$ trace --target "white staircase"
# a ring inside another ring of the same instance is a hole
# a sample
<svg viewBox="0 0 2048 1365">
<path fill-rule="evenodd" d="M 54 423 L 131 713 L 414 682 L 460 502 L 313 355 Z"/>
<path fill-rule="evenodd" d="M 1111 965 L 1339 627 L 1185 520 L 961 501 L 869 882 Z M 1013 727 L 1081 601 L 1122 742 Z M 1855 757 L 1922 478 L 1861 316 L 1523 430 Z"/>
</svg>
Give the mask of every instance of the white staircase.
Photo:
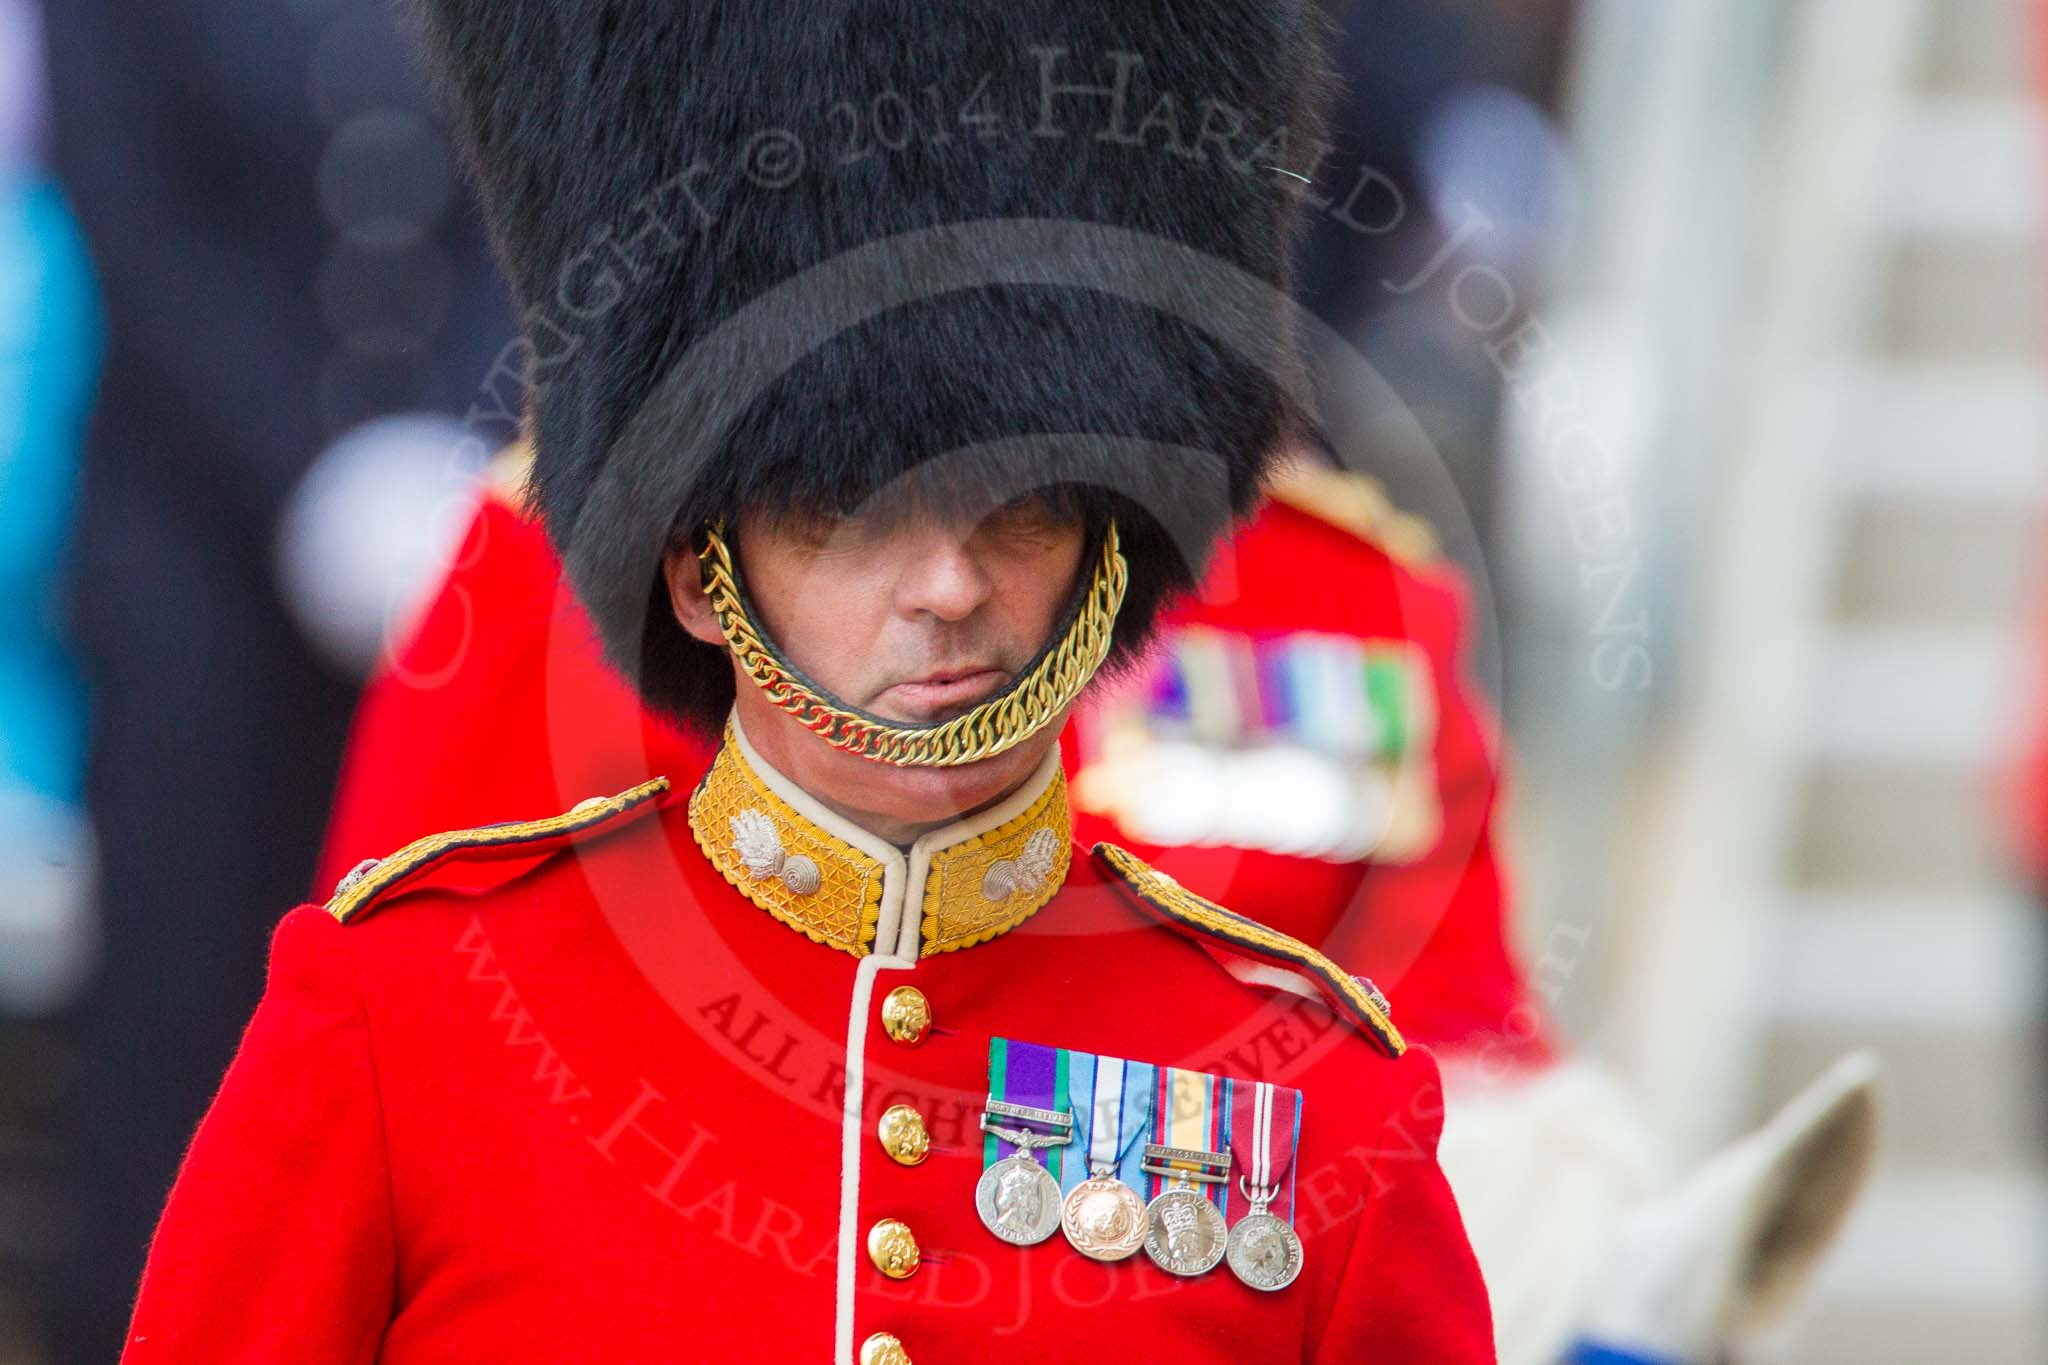
<svg viewBox="0 0 2048 1365">
<path fill-rule="evenodd" d="M 1875 1180 L 1805 1303 L 1747 1359 L 1815 1365 L 2037 1365 L 2048 1360 L 2048 1078 L 2043 1059 L 2048 913 L 2019 882 L 2004 844 L 1997 776 L 2016 755 L 2048 646 L 2033 636 L 2048 564 L 2048 153 L 2035 67 L 2048 19 L 2028 0 L 1672 0 L 1666 18 L 1617 0 L 1588 0 L 1588 145 L 1611 152 L 1632 85 L 1665 86 L 1643 100 L 1647 160 L 1701 166 L 1717 195 L 1639 175 L 1593 188 L 1591 240 L 1635 229 L 1626 246 L 1565 261 L 1558 308 L 1618 312 L 1648 334 L 1687 331 L 1691 356 L 1660 356 L 1653 380 L 1678 414 L 1720 413 L 1718 426 L 1672 422 L 1632 452 L 1637 509 L 1677 506 L 1641 538 L 1681 587 L 1653 606 L 1662 675 L 1640 719 L 1610 701 L 1620 743 L 1537 732 L 1523 777 L 1534 942 L 1559 923 L 1591 922 L 1598 979 L 1574 981 L 1562 1012 L 1626 1072 L 1680 1149 L 1694 1155 L 1759 1120 L 1843 1051 L 1870 1044 L 1884 1057 L 1884 1130 Z M 1541 847 L 1574 828 L 1572 802 L 1618 811 L 1599 866 L 1545 864 Z M 1627 751 L 1607 797 L 1586 794 L 1587 754 Z M 1615 54 L 1659 24 L 1692 44 L 1637 42 L 1638 76 Z M 1609 265 L 1613 258 L 1661 260 L 1672 279 Z M 1716 289 L 1734 302 L 1722 313 L 1696 302 Z"/>
<path fill-rule="evenodd" d="M 1807 1304 L 1767 1358 L 1821 1364 L 1968 1360 L 1977 1365 L 2037 1365 L 2048 1358 L 2048 1171 L 2041 1147 L 2048 1106 L 2041 1053 L 2048 914 L 2018 887 L 2001 844 L 1996 782 L 2045 696 L 2027 685 L 2043 645 L 2031 635 L 2033 596 L 2048 565 L 2048 267 L 2048 140 L 2028 58 L 2045 17 L 2021 0 L 1939 0 L 1926 6 L 1876 217 L 1878 300 L 1860 339 L 1847 415 L 1831 453 L 1842 534 L 1828 596 L 1771 990 L 1766 1003 L 1758 1108 L 1787 1095 L 1822 1057 L 1850 1041 L 1874 1041 L 1888 1060 L 1888 1138 L 1877 1179 Z"/>
</svg>

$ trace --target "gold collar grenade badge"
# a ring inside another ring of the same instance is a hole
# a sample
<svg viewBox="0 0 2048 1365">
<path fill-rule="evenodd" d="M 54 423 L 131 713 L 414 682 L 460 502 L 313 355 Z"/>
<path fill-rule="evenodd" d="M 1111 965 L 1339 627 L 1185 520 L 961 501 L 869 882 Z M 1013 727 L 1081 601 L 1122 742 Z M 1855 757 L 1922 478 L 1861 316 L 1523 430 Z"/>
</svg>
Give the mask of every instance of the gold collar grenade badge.
<svg viewBox="0 0 2048 1365">
<path fill-rule="evenodd" d="M 1113 520 L 1105 526 L 1090 581 L 1060 639 L 1002 692 L 949 721 L 926 724 L 897 724 L 845 704 L 815 686 L 781 656 L 752 619 L 738 569 L 719 523 L 706 528 L 699 558 L 704 587 L 726 642 L 748 677 L 780 708 L 833 745 L 871 760 L 898 766 L 947 767 L 975 762 L 1003 753 L 1033 735 L 1075 700 L 1109 653 L 1115 621 L 1129 578 Z"/>
</svg>

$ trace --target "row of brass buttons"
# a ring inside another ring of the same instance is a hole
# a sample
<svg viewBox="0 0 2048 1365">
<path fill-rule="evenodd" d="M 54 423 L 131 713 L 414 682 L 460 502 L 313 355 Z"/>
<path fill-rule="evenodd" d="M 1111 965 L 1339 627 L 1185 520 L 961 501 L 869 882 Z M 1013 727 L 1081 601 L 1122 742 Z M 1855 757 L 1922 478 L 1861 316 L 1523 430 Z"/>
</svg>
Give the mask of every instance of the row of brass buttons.
<svg viewBox="0 0 2048 1365">
<path fill-rule="evenodd" d="M 877 1139 L 891 1159 L 904 1166 L 920 1165 L 929 1155 L 930 1135 L 922 1115 L 913 1106 L 898 1104 L 883 1112 L 877 1124 Z M 881 1273 L 893 1279 L 905 1279 L 915 1273 L 921 1262 L 921 1251 L 908 1225 L 897 1219 L 883 1218 L 871 1227 L 866 1244 L 869 1257 Z M 932 1018 L 928 1000 L 919 989 L 905 985 L 890 990 L 881 1004 L 881 1021 L 886 1037 L 905 1047 L 919 1047 L 929 1034 Z M 910 1358 L 899 1339 L 883 1331 L 867 1337 L 860 1350 L 860 1365 L 911 1365 Z"/>
<path fill-rule="evenodd" d="M 929 1156 L 930 1136 L 923 1116 L 911 1105 L 900 1104 L 892 1106 L 881 1115 L 877 1127 L 877 1136 L 885 1152 L 896 1162 L 907 1167 L 920 1164 Z M 880 1013 L 886 1034 L 901 1045 L 912 1047 L 920 1045 L 928 1034 L 931 1023 L 929 1002 L 920 990 L 911 986 L 900 986 L 887 993 Z"/>
</svg>

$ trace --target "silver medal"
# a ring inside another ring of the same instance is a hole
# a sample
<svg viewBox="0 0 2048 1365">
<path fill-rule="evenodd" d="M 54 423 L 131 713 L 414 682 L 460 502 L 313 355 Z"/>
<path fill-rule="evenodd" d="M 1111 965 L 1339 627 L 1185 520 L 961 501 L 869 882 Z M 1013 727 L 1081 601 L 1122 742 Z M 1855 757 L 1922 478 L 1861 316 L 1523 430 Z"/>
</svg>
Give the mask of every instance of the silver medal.
<svg viewBox="0 0 2048 1365">
<path fill-rule="evenodd" d="M 1270 1292 L 1285 1288 L 1299 1275 L 1303 1260 L 1303 1246 L 1290 1223 L 1266 1211 L 1275 1191 L 1274 1187 L 1253 1190 L 1240 1184 L 1251 1201 L 1251 1208 L 1228 1233 L 1227 1263 L 1237 1278 L 1254 1289 Z"/>
<path fill-rule="evenodd" d="M 1013 1245 L 1026 1246 L 1046 1241 L 1061 1225 L 1062 1205 L 1059 1183 L 1032 1154 L 1037 1148 L 1061 1145 L 1071 1140 L 1071 1134 L 1049 1136 L 1022 1129 L 1013 1129 L 990 1124 L 984 1114 L 981 1127 L 1021 1149 L 987 1167 L 976 1184 L 975 1205 L 982 1224 L 996 1237 Z"/>
<path fill-rule="evenodd" d="M 1198 1276 L 1213 1268 L 1227 1253 L 1227 1232 L 1222 1215 L 1204 1193 L 1182 1176 L 1148 1204 L 1144 1250 L 1161 1269 L 1179 1276 Z"/>
<path fill-rule="evenodd" d="M 984 1226 L 1000 1239 L 1015 1245 L 1032 1245 L 1048 1239 L 1061 1224 L 1061 1200 L 1058 1182 L 1033 1157 L 1021 1152 L 998 1161 L 984 1171 L 977 1184 L 975 1198 L 977 1211 Z"/>
<path fill-rule="evenodd" d="M 1297 1092 L 1282 1092 L 1269 1083 L 1256 1083 L 1250 1124 L 1241 1124 L 1233 1133 L 1233 1142 L 1244 1142 L 1248 1174 L 1239 1176 L 1238 1186 L 1250 1207 L 1229 1231 L 1227 1257 L 1231 1271 L 1247 1286 L 1266 1293 L 1283 1289 L 1297 1279 L 1303 1264 L 1303 1245 L 1289 1221 L 1269 1213 L 1269 1207 L 1280 1190 L 1274 1160 L 1274 1132 L 1290 1132 L 1298 1122 L 1300 1101 Z M 1281 1093 L 1289 1095 L 1292 1114 L 1274 1112 Z M 1291 1143 L 1282 1165 L 1292 1161 Z"/>
</svg>

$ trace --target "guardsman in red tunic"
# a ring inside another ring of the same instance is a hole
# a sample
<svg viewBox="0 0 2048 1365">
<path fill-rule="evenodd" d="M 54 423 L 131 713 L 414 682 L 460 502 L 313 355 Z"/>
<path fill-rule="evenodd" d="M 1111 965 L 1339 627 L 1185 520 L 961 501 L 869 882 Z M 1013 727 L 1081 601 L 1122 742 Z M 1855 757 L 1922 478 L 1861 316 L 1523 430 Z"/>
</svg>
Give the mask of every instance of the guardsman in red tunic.
<svg viewBox="0 0 2048 1365">
<path fill-rule="evenodd" d="M 606 654 L 655 713 L 720 736 L 708 765 L 580 801 L 559 817 L 448 832 L 352 868 L 326 905 L 293 910 L 275 934 L 270 986 L 172 1192 L 144 1277 L 126 1355 L 135 1362 L 759 1359 L 857 1361 L 1491 1361 L 1485 1291 L 1434 1153 L 1442 1096 L 1431 1059 L 1406 1049 L 1380 992 L 1298 941 L 1194 894 L 1113 844 L 1076 845 L 1057 739 L 1097 669 L 1132 659 L 1280 451 L 1305 438 L 1284 269 L 1296 192 L 1270 167 L 1315 139 L 1321 11 L 1219 3 L 1177 7 L 1168 26 L 1143 7 L 1019 2 L 934 26 L 930 11 L 429 0 L 424 18 L 533 348 L 534 503 Z"/>
<path fill-rule="evenodd" d="M 1550 1057 L 1548 1035 L 1507 939 L 1507 895 L 1492 832 L 1499 783 L 1498 728 L 1466 671 L 1467 589 L 1425 524 L 1392 508 L 1372 480 L 1302 458 L 1281 464 L 1266 481 L 1267 498 L 1221 547 L 1197 590 L 1169 607 L 1155 648 L 1120 685 L 1093 688 L 1063 736 L 1079 838 L 1120 842 L 1188 886 L 1304 941 L 1398 993 L 1409 1039 L 1531 1064 Z M 603 659 L 587 618 L 562 584 L 560 563 L 518 496 L 531 451 L 523 441 L 498 457 L 449 573 L 409 637 L 367 689 L 355 723 L 317 884 L 328 887 L 357 862 L 438 829 L 554 809 L 582 791 L 613 790 L 708 762 L 710 741 L 649 711 Z"/>
<path fill-rule="evenodd" d="M 1508 902 L 1492 829 L 1500 776 L 1498 726 L 1467 670 L 1467 587 L 1424 523 L 1393 508 L 1372 480 L 1304 458 L 1284 462 L 1268 479 L 1265 505 L 1222 549 L 1196 592 L 1178 602 L 1163 621 L 1157 646 L 1133 675 L 1093 694 L 1067 732 L 1081 837 L 1119 841 L 1183 883 L 1295 936 L 1398 993 L 1407 1035 L 1448 1052 L 1484 1049 L 1490 1063 L 1541 1064 L 1552 1055 L 1545 1025 L 1508 940 Z"/>
</svg>

